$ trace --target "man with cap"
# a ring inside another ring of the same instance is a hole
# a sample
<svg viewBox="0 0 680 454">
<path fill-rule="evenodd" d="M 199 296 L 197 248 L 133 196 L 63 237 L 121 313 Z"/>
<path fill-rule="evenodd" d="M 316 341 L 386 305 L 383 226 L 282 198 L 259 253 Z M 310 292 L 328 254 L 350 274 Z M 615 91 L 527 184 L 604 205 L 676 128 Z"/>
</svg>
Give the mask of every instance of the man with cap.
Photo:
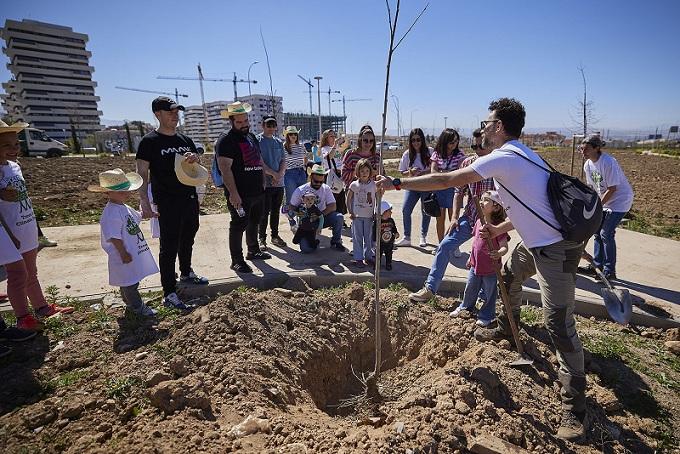
<svg viewBox="0 0 680 454">
<path fill-rule="evenodd" d="M 216 144 L 217 164 L 223 180 L 225 196 L 230 214 L 229 235 L 229 245 L 232 264 L 229 268 L 240 273 L 250 273 L 253 269 L 244 261 L 242 243 L 244 231 L 246 235 L 247 252 L 246 260 L 263 260 L 271 258 L 271 255 L 260 250 L 258 243 L 258 228 L 264 209 L 265 178 L 264 165 L 259 142 L 254 134 L 250 132 L 248 114 L 253 108 L 247 103 L 242 103 L 237 101 L 228 105 L 220 114 L 229 119 L 232 125 L 230 131 L 226 134 L 221 135 Z"/>
<path fill-rule="evenodd" d="M 175 171 L 175 156 L 180 153 L 188 163 L 198 162 L 199 158 L 193 141 L 176 130 L 179 119 L 179 111 L 186 109 L 169 98 L 164 96 L 153 99 L 152 110 L 160 125 L 156 130 L 145 135 L 140 142 L 136 155 L 137 170 L 143 180 L 139 193 L 143 218 L 158 217 L 160 229 L 159 267 L 164 295 L 163 304 L 168 307 L 184 310 L 188 309 L 176 293 L 177 288 L 175 264 L 179 257 L 180 281 L 189 284 L 207 284 L 208 280 L 195 274 L 191 267 L 192 253 L 195 236 L 199 227 L 199 205 L 195 187 L 186 185 L 179 181 Z M 158 208 L 158 214 L 152 210 L 148 195 L 148 186 L 150 182 L 153 199 Z"/>
<path fill-rule="evenodd" d="M 330 247 L 339 251 L 344 251 L 346 250 L 342 244 L 342 239 L 343 215 L 336 210 L 336 202 L 332 191 L 328 185 L 324 183 L 327 172 L 321 164 L 314 164 L 309 178 L 309 182 L 299 187 L 294 191 L 290 201 L 289 212 L 294 212 L 302 203 L 303 196 L 310 193 L 314 194 L 317 200 L 316 205 L 323 215 L 323 228 L 330 227 L 332 230 L 332 237 L 330 243 Z M 300 247 L 302 253 L 309 253 L 316 250 L 316 245 L 308 244 L 301 240 Z M 290 225 L 294 230 L 297 226 L 293 224 Z"/>
<path fill-rule="evenodd" d="M 265 187 L 263 213 L 259 225 L 259 246 L 261 250 L 266 250 L 266 229 L 269 221 L 271 233 L 271 243 L 278 247 L 286 247 L 285 241 L 279 237 L 278 230 L 280 213 L 284 192 L 284 175 L 286 171 L 286 162 L 283 144 L 275 135 L 277 128 L 277 122 L 274 116 L 269 115 L 263 118 L 263 133 L 258 138 L 263 160 L 263 170 L 265 174 Z"/>
</svg>

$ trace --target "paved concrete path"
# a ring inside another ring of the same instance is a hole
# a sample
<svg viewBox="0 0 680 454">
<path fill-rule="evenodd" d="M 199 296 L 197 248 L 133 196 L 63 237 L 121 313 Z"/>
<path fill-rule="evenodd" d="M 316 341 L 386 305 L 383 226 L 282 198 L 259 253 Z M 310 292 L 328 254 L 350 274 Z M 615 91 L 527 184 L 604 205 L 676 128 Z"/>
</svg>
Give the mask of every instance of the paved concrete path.
<svg viewBox="0 0 680 454">
<path fill-rule="evenodd" d="M 619 229 L 617 233 L 618 253 L 618 286 L 630 289 L 634 297 L 659 306 L 680 321 L 680 242 Z M 87 297 L 104 294 L 114 290 L 108 284 L 106 255 L 100 247 L 99 224 L 48 228 L 44 229 L 49 238 L 59 241 L 59 247 L 43 249 L 39 256 L 39 274 L 43 288 L 52 285 L 57 286 L 61 293 L 79 297 Z M 371 275 L 368 269 L 359 270 L 350 265 L 351 255 L 328 249 L 330 231 L 325 229 L 321 241 L 321 248 L 313 254 L 303 255 L 292 244 L 292 236 L 285 217 L 281 217 L 280 235 L 290 244 L 286 249 L 268 248 L 273 258 L 267 261 L 252 262 L 256 277 L 285 273 L 293 274 L 304 272 L 320 277 L 339 274 L 366 278 Z M 213 282 L 238 277 L 229 267 L 230 263 L 227 242 L 229 215 L 201 216 L 201 227 L 197 235 L 193 258 L 193 269 Z M 394 269 L 390 272 L 383 270 L 381 276 L 403 277 L 404 281 L 418 285 L 424 281 L 430 269 L 433 257 L 431 253 L 437 243 L 434 219 L 430 227 L 427 247 L 402 247 L 394 252 Z M 464 255 L 448 266 L 446 278 L 464 282 L 467 272 L 465 266 L 471 242 L 467 242 L 460 248 Z M 592 300 L 599 299 L 600 284 L 579 275 L 577 282 L 577 297 Z M 394 215 L 399 231 L 403 234 L 401 203 L 403 192 L 389 192 L 385 198 L 395 205 Z M 148 221 L 141 226 L 157 258 L 159 240 L 151 238 Z M 143 288 L 158 288 L 160 284 L 159 274 L 142 281 Z M 414 234 L 419 231 L 420 211 L 418 206 L 413 215 Z M 343 234 L 344 245 L 351 249 L 350 234 L 346 229 Z M 534 279 L 526 282 L 528 288 L 538 288 Z M 518 234 L 511 232 L 512 244 L 518 241 Z M 5 283 L 0 283 L 0 291 L 5 291 Z M 416 234 L 413 239 L 416 244 L 418 239 Z"/>
</svg>

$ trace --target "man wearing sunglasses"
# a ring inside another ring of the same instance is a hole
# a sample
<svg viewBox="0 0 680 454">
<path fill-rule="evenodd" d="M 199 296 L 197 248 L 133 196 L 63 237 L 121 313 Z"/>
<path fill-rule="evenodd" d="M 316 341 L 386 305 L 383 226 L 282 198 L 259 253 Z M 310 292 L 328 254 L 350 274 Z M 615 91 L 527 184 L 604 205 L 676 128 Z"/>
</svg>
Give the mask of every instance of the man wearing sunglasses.
<svg viewBox="0 0 680 454">
<path fill-rule="evenodd" d="M 328 185 L 324 183 L 325 177 L 327 173 L 321 164 L 315 164 L 312 168 L 308 183 L 306 183 L 295 190 L 290 200 L 289 211 L 295 211 L 295 208 L 301 205 L 303 195 L 310 193 L 315 193 L 317 200 L 316 206 L 322 212 L 324 221 L 323 228 L 332 227 L 332 237 L 330 243 L 330 247 L 338 251 L 345 251 L 341 236 L 344 218 L 342 214 L 336 211 L 336 202 L 332 191 Z M 300 243 L 300 248 L 302 253 L 310 253 L 316 250 L 316 245 L 309 244 L 304 237 Z"/>
<path fill-rule="evenodd" d="M 582 344 L 576 331 L 573 313 L 575 301 L 575 280 L 577 267 L 584 244 L 562 239 L 562 234 L 545 223 L 542 219 L 553 225 L 558 225 L 549 202 L 547 188 L 549 173 L 542 169 L 545 165 L 538 155 L 518 140 L 525 123 L 525 109 L 516 99 L 503 98 L 490 102 L 488 119 L 481 122 L 482 144 L 485 149 L 494 149 L 491 153 L 478 159 L 468 166 L 449 173 L 431 174 L 402 180 L 385 176 L 378 176 L 377 185 L 383 189 L 436 190 L 462 186 L 493 177 L 510 219 L 497 226 L 486 226 L 485 231 L 493 237 L 515 228 L 522 240 L 509 259 L 513 266 L 512 272 L 524 279 L 535 274 L 539 284 L 546 328 L 556 350 L 559 367 L 558 376 L 562 386 L 561 392 L 563 415 L 556 437 L 573 442 L 579 442 L 585 436 L 585 398 L 586 382 Z M 499 328 L 477 330 L 474 335 L 479 340 L 499 339 L 508 334 Z M 532 259 L 521 261 L 521 251 L 527 251 Z M 505 263 L 504 280 L 513 279 Z"/>
</svg>

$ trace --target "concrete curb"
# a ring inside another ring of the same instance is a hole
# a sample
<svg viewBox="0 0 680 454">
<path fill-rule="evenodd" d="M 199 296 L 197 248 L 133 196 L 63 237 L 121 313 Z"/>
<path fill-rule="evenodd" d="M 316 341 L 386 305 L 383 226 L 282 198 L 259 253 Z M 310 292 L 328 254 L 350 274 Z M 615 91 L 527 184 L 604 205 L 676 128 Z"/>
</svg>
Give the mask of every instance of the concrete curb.
<svg viewBox="0 0 680 454">
<path fill-rule="evenodd" d="M 195 297 L 206 295 L 212 297 L 230 292 L 241 286 L 245 286 L 261 289 L 268 289 L 282 286 L 286 281 L 292 278 L 301 278 L 312 288 L 320 288 L 337 286 L 349 282 L 360 282 L 373 281 L 373 275 L 368 273 L 352 274 L 338 274 L 324 270 L 304 270 L 301 271 L 269 273 L 265 275 L 257 274 L 246 274 L 242 276 L 212 280 L 208 286 L 179 286 L 185 296 Z M 648 314 L 639 308 L 634 306 L 631 324 L 635 325 L 659 328 L 669 328 L 680 327 L 680 321 L 670 318 L 663 318 Z M 589 317 L 593 316 L 598 318 L 610 320 L 603 302 L 599 298 L 577 297 L 575 304 L 575 312 L 582 316 Z M 418 290 L 422 284 L 422 276 L 392 273 L 381 277 L 382 289 L 391 284 L 400 283 L 411 289 Z M 445 277 L 440 287 L 440 295 L 463 295 L 466 283 L 465 279 Z M 523 299 L 537 307 L 541 306 L 540 291 L 524 287 L 523 292 Z M 100 303 L 107 293 L 82 296 L 78 298 L 88 304 Z M 161 287 L 150 287 L 139 290 L 146 291 L 159 291 Z M 499 300 L 496 304 L 503 304 Z"/>
</svg>

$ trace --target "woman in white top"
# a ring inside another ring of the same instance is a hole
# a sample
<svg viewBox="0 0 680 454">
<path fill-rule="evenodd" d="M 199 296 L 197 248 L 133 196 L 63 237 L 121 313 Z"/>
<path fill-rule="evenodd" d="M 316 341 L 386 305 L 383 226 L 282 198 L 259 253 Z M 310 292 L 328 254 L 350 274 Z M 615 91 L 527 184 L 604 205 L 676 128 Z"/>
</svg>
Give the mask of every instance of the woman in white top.
<svg viewBox="0 0 680 454">
<path fill-rule="evenodd" d="M 599 135 L 593 134 L 584 139 L 580 148 L 585 159 L 584 170 L 587 184 L 593 188 L 600 196 L 604 210 L 604 215 L 600 231 L 594 235 L 594 254 L 591 266 L 579 269 L 584 273 L 594 275 L 596 267 L 602 270 L 607 279 L 616 279 L 616 249 L 615 234 L 616 228 L 632 205 L 634 196 L 632 188 L 619 164 L 615 158 L 601 150 L 606 144 Z"/>
<path fill-rule="evenodd" d="M 432 151 L 427 145 L 424 133 L 421 128 L 414 128 L 409 135 L 408 149 L 404 152 L 399 166 L 399 170 L 402 175 L 410 177 L 418 176 L 430 173 L 430 156 Z M 429 193 L 429 191 L 422 191 L 404 190 L 404 201 L 402 211 L 404 231 L 404 238 L 396 244 L 399 246 L 411 246 L 411 227 L 412 225 L 411 216 L 414 209 L 420 199 L 422 208 L 422 201 Z M 431 218 L 421 210 L 420 247 L 425 247 L 427 244 L 427 234 Z"/>
<path fill-rule="evenodd" d="M 343 165 L 343 158 L 342 153 L 346 148 L 345 137 L 338 140 L 335 131 L 328 129 L 322 132 L 319 146 L 321 151 L 323 170 L 333 172 L 340 178 Z M 336 200 L 336 210 L 342 214 L 347 214 L 346 199 L 346 192 L 344 188 L 340 193 L 333 193 Z"/>
</svg>

